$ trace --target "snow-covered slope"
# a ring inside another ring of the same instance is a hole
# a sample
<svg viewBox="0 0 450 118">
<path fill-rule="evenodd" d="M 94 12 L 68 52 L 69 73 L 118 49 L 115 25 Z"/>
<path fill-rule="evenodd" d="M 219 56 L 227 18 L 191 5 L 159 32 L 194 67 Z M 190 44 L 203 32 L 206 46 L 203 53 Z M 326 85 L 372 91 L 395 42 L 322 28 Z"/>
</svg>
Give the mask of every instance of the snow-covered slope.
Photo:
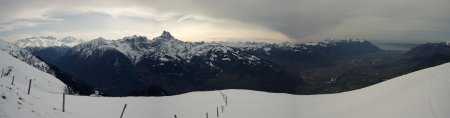
<svg viewBox="0 0 450 118">
<path fill-rule="evenodd" d="M 79 44 L 83 42 L 83 40 L 79 39 L 69 36 L 61 39 L 57 39 L 57 38 L 50 36 L 46 36 L 48 37 L 34 37 L 22 39 L 17 40 L 14 44 L 22 48 L 29 47 L 36 47 L 41 48 L 48 47 L 61 46 L 65 46 L 72 47 Z"/>
<path fill-rule="evenodd" d="M 79 117 L 88 118 L 102 118 L 119 117 L 122 111 L 124 104 L 128 104 L 123 116 L 125 118 L 145 118 L 149 117 L 162 118 L 173 118 L 175 114 L 179 118 L 193 118 L 206 117 L 207 112 L 210 118 L 216 117 L 217 108 L 219 111 L 219 117 L 224 118 L 330 118 L 446 118 L 450 117 L 450 72 L 450 63 L 422 70 L 402 76 L 362 89 L 343 93 L 323 95 L 294 95 L 275 93 L 271 93 L 242 90 L 226 90 L 222 93 L 218 91 L 200 92 L 194 92 L 175 96 L 163 97 L 99 97 L 77 96 L 66 96 L 66 112 L 61 112 L 62 95 L 39 91 L 35 91 L 40 87 L 34 87 L 32 90 L 32 95 L 26 95 L 26 80 L 17 80 L 18 84 L 13 86 L 9 84 L 9 76 L 0 80 L 1 96 L 5 96 L 5 100 L 0 98 L 0 117 L 36 117 L 75 118 Z M 24 71 L 18 67 L 14 67 L 13 73 L 18 78 L 23 78 L 23 76 L 32 76 L 37 78 L 46 74 Z M 14 58 L 10 57 L 2 52 L 0 52 L 2 67 L 21 62 L 17 61 L 11 62 Z M 61 87 L 50 83 L 49 89 Z M 60 88 L 55 91 L 49 92 L 61 92 Z M 227 104 L 225 103 L 224 94 L 226 97 Z M 223 113 L 221 106 L 224 106 Z M 21 65 L 26 66 L 23 62 Z M 30 70 L 26 68 L 23 70 Z"/>
<path fill-rule="evenodd" d="M 44 99 L 49 99 L 40 95 L 45 94 L 52 94 L 54 93 L 59 94 L 64 92 L 66 85 L 53 76 L 39 70 L 21 61 L 2 51 L 0 51 L 0 67 L 4 70 L 4 74 L 2 78 L 0 78 L 0 118 L 23 118 L 46 117 L 55 117 L 51 109 L 51 108 L 57 106 L 50 106 L 52 105 L 42 100 Z M 30 95 L 27 95 L 28 86 L 30 78 L 32 81 Z M 14 78 L 14 85 L 11 84 L 13 76 Z"/>
<path fill-rule="evenodd" d="M 44 62 L 40 59 L 35 56 L 30 52 L 24 49 L 20 48 L 15 45 L 8 43 L 2 40 L 0 40 L 0 50 L 7 53 L 8 54 L 34 67 L 43 71 L 51 74 L 54 75 L 54 71 L 50 69 L 49 65 Z"/>
<path fill-rule="evenodd" d="M 34 89 L 32 90 L 37 90 L 46 92 L 55 93 L 62 93 L 66 87 L 67 86 L 58 79 L 51 75 L 33 67 L 11 56 L 4 52 L 0 52 L 0 67 L 4 70 L 4 74 L 2 79 L 2 83 L 7 81 L 11 82 L 14 75 L 15 79 L 14 85 L 15 84 L 18 86 L 28 86 L 28 82 L 30 78 L 33 80 L 32 85 Z"/>
</svg>

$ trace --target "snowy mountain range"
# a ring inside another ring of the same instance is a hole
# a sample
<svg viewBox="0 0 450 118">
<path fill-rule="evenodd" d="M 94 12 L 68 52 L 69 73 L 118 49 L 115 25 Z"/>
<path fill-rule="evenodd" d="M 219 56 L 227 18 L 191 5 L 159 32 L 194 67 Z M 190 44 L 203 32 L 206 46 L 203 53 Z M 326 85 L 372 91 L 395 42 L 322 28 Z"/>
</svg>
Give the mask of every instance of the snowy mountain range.
<svg viewBox="0 0 450 118">
<path fill-rule="evenodd" d="M 177 39 L 165 30 L 161 35 L 150 40 L 142 36 L 133 36 L 127 37 L 117 40 L 107 40 L 103 38 L 99 38 L 77 45 L 72 48 L 56 62 L 52 62 L 63 70 L 68 72 L 76 78 L 110 95 L 171 95 L 200 90 L 234 88 L 241 88 L 277 92 L 285 92 L 290 93 L 294 91 L 293 86 L 302 85 L 302 81 L 293 73 L 287 71 L 278 61 L 283 62 L 301 61 L 303 63 L 323 63 L 321 62 L 332 63 L 329 61 L 343 60 L 356 55 L 379 51 L 378 48 L 367 41 L 357 39 L 335 40 L 328 40 L 315 44 L 292 44 L 288 43 L 278 44 L 251 42 L 184 42 Z M 327 57 L 332 60 L 322 59 Z"/>
<path fill-rule="evenodd" d="M 157 59 L 162 62 L 169 61 L 178 61 L 182 60 L 188 62 L 194 57 L 199 56 L 205 56 L 209 53 L 213 52 L 230 53 L 235 56 L 238 56 L 238 58 L 250 61 L 256 61 L 261 59 L 251 55 L 247 55 L 243 56 L 239 55 L 239 50 L 235 49 L 239 47 L 252 48 L 259 48 L 257 46 L 265 46 L 269 44 L 264 43 L 248 44 L 244 46 L 243 43 L 200 43 L 184 42 L 179 40 L 175 38 L 168 32 L 164 31 L 162 35 L 153 39 L 154 40 L 149 40 L 145 37 L 141 36 L 136 36 L 126 37 L 122 39 L 116 40 L 107 40 L 102 38 L 98 38 L 88 42 L 79 45 L 74 47 L 72 53 L 80 53 L 84 59 L 90 56 L 95 56 L 92 51 L 100 51 L 115 50 L 120 52 L 127 56 L 135 64 L 145 58 L 152 58 Z M 211 55 L 211 59 L 216 58 L 215 55 Z M 221 58 L 221 60 L 227 60 L 230 58 Z"/>
<path fill-rule="evenodd" d="M 120 117 L 123 109 L 123 117 L 143 118 L 148 117 L 181 117 L 185 118 L 212 117 L 252 118 L 294 117 L 329 118 L 359 118 L 363 117 L 370 118 L 450 118 L 450 103 L 449 77 L 450 63 L 445 64 L 418 71 L 389 80 L 376 85 L 357 90 L 337 94 L 317 95 L 294 95 L 278 93 L 272 93 L 243 90 L 233 90 L 194 92 L 175 96 L 159 97 L 97 97 L 70 95 L 65 95 L 65 112 L 62 112 L 62 101 L 66 85 L 56 78 L 33 67 L 19 60 L 4 52 L 0 52 L 0 67 L 8 67 L 12 69 L 0 79 L 0 117 L 5 118 L 85 118 L 101 118 Z M 27 94 L 29 78 L 33 79 L 30 95 Z M 14 75 L 15 79 L 14 84 L 10 84 Z M 124 110 L 125 103 L 128 107 Z"/>
<path fill-rule="evenodd" d="M 50 64 L 55 64 L 51 62 L 54 62 L 60 58 L 61 56 L 65 55 L 70 48 L 83 42 L 85 41 L 69 36 L 68 36 L 64 38 L 60 39 L 50 36 L 46 36 L 48 37 L 34 37 L 22 39 L 20 39 L 14 42 L 14 44 L 21 48 L 25 49 L 34 54 L 38 56 L 43 60 Z"/>
<path fill-rule="evenodd" d="M 48 37 L 34 37 L 22 39 L 17 40 L 14 44 L 22 48 L 28 47 L 39 48 L 47 47 L 62 46 L 72 47 L 79 44 L 80 43 L 84 42 L 83 40 L 75 38 L 75 37 L 68 36 L 64 38 L 60 39 L 50 36 L 46 36 Z"/>
<path fill-rule="evenodd" d="M 154 96 L 173 95 L 196 91 L 227 89 L 241 89 L 298 94 L 315 94 L 338 93 L 362 88 L 411 72 L 449 62 L 450 46 L 445 43 L 421 45 L 407 52 L 402 52 L 381 50 L 376 46 L 367 41 L 359 39 L 330 39 L 320 42 L 303 44 L 251 42 L 185 42 L 177 39 L 165 30 L 161 35 L 151 39 L 143 36 L 131 36 L 116 40 L 108 40 L 101 37 L 93 40 L 81 43 L 73 47 L 62 46 L 40 47 L 28 47 L 24 48 L 44 61 L 54 66 L 58 72 L 57 76 L 72 88 L 82 94 L 90 94 L 94 89 L 102 92 L 106 96 Z"/>
<path fill-rule="evenodd" d="M 100 38 L 68 48 L 66 52 L 57 52 L 61 57 L 53 59 L 41 60 L 49 50 L 45 47 L 39 51 L 19 47 L 15 45 L 0 41 L 0 66 L 4 71 L 0 80 L 0 118 L 27 117 L 63 118 L 88 117 L 118 117 L 125 103 L 129 106 L 125 112 L 125 117 L 184 117 L 188 118 L 203 117 L 209 113 L 209 117 L 258 118 L 291 117 L 352 118 L 369 117 L 395 118 L 399 117 L 418 118 L 430 117 L 441 118 L 449 117 L 449 89 L 450 47 L 449 43 L 429 43 L 420 45 L 406 52 L 393 52 L 381 50 L 367 41 L 357 39 L 335 40 L 327 40 L 323 42 L 303 44 L 277 44 L 246 42 L 184 42 L 175 38 L 168 32 L 164 31 L 162 35 L 150 40 L 142 36 L 132 36 L 117 40 L 108 40 Z M 176 95 L 164 97 L 95 97 L 72 95 L 66 95 L 66 112 L 61 112 L 62 93 L 72 93 L 71 89 L 84 92 L 83 95 L 92 93 L 92 89 L 102 92 L 107 96 L 153 96 Z M 342 93 L 322 95 L 292 95 L 283 93 L 304 94 L 337 93 Z M 59 69 L 43 61 L 51 61 L 68 74 Z M 32 80 L 30 96 L 27 93 L 29 80 Z M 234 90 L 199 92 L 195 91 L 230 89 Z M 51 51 L 59 50 L 61 46 L 53 46 Z M 249 91 L 254 90 L 280 93 L 272 93 Z"/>
<path fill-rule="evenodd" d="M 141 36 L 132 36 L 117 40 L 107 40 L 100 37 L 91 41 L 83 43 L 74 47 L 72 53 L 79 53 L 84 58 L 91 56 L 95 56 L 92 51 L 100 51 L 115 50 L 120 52 L 128 57 L 135 64 L 144 58 L 153 58 L 163 62 L 168 61 L 182 60 L 189 62 L 193 57 L 200 56 L 207 56 L 210 52 L 230 53 L 239 59 L 243 59 L 249 61 L 255 61 L 262 60 L 253 55 L 243 55 L 241 51 L 254 51 L 262 48 L 268 55 L 272 47 L 273 48 L 281 48 L 285 50 L 292 49 L 295 51 L 309 51 L 308 47 L 316 46 L 321 47 L 325 47 L 334 46 L 345 43 L 368 43 L 367 41 L 358 39 L 350 39 L 346 40 L 332 39 L 326 40 L 313 45 L 309 44 L 292 44 L 288 43 L 280 44 L 273 44 L 261 42 L 207 42 L 209 43 L 201 42 L 184 42 L 174 38 L 168 31 L 164 31 L 161 36 L 149 40 L 145 37 Z M 215 54 L 208 57 L 212 60 L 217 60 Z M 221 58 L 218 60 L 229 60 L 229 58 Z"/>
</svg>

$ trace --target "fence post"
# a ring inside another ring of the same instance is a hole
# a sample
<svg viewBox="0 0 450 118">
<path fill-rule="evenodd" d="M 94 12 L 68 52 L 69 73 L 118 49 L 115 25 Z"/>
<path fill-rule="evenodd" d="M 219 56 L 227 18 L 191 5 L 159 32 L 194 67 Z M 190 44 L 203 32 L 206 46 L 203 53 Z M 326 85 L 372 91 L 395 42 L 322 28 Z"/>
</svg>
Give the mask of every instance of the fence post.
<svg viewBox="0 0 450 118">
<path fill-rule="evenodd" d="M 15 77 L 14 75 L 12 79 L 11 85 L 14 85 L 14 81 Z"/>
<path fill-rule="evenodd" d="M 176 114 L 175 113 L 174 118 L 177 118 Z"/>
<path fill-rule="evenodd" d="M 30 94 L 30 91 L 32 79 L 30 79 L 29 82 L 28 95 Z"/>
<path fill-rule="evenodd" d="M 126 108 L 127 104 L 125 104 L 122 112 L 120 118 L 122 118 L 123 115 Z"/>
<path fill-rule="evenodd" d="M 225 95 L 225 103 L 227 107 L 228 101 L 228 97 L 229 96 Z"/>
<path fill-rule="evenodd" d="M 219 111 L 217 106 L 216 109 L 217 117 L 219 117 Z"/>
<path fill-rule="evenodd" d="M 206 112 L 206 118 L 208 118 L 208 112 Z"/>
<path fill-rule="evenodd" d="M 62 108 L 62 112 L 65 112 L 65 93 L 63 93 L 63 99 Z"/>
<path fill-rule="evenodd" d="M 2 68 L 2 71 L 1 78 L 3 78 L 4 70 L 4 68 Z"/>
</svg>

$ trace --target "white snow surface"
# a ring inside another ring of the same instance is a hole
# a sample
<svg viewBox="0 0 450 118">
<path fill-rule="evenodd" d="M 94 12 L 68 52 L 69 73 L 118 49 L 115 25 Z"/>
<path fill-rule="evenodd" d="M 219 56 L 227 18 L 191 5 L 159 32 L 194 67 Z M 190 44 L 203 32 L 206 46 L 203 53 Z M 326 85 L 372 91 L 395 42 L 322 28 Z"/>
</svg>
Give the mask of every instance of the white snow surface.
<svg viewBox="0 0 450 118">
<path fill-rule="evenodd" d="M 0 52 L 0 66 L 3 70 L 3 67 L 6 74 L 6 72 L 8 67 L 12 67 L 11 70 L 10 74 L 5 77 L 5 74 L 4 77 L 0 80 L 3 82 L 7 82 L 5 81 L 11 82 L 14 75 L 15 79 L 14 85 L 15 84 L 18 86 L 22 86 L 22 85 L 27 88 L 28 86 L 29 80 L 32 79 L 32 85 L 33 91 L 36 90 L 52 93 L 63 93 L 66 86 L 64 83 L 63 83 L 58 79 L 51 75 L 40 70 L 35 68 L 36 67 L 31 66 L 26 63 L 19 60 L 4 52 Z"/>
<path fill-rule="evenodd" d="M 103 118 L 120 117 L 124 104 L 128 104 L 122 118 L 174 118 L 174 114 L 179 118 L 204 118 L 207 111 L 210 118 L 216 117 L 216 108 L 219 107 L 219 117 L 224 118 L 450 118 L 450 72 L 450 63 L 418 71 L 389 80 L 366 88 L 342 93 L 321 95 L 294 95 L 278 93 L 270 93 L 245 90 L 231 90 L 200 92 L 193 92 L 181 95 L 162 97 L 110 97 L 66 96 L 65 112 L 61 112 L 62 102 L 62 93 L 63 84 L 53 77 L 29 66 L 0 51 L 0 67 L 15 66 L 11 74 L 16 76 L 16 85 L 10 85 L 11 75 L 0 79 L 1 91 L 0 95 L 7 99 L 0 98 L 0 118 Z M 24 77 L 27 76 L 36 79 L 31 91 L 31 95 L 26 94 L 28 81 Z M 227 96 L 228 105 L 225 104 L 224 95 Z M 222 114 L 221 105 L 225 108 Z"/>
<path fill-rule="evenodd" d="M 0 80 L 0 118 L 24 118 L 47 117 L 57 117 L 50 109 L 52 106 L 41 99 L 46 99 L 43 95 L 55 94 L 59 94 L 64 92 L 66 85 L 53 76 L 39 70 L 21 61 L 2 51 L 0 51 L 0 67 L 4 69 L 6 74 L 7 68 L 11 68 L 9 75 L 4 75 Z M 30 91 L 31 95 L 27 95 L 28 88 L 30 79 L 32 80 L 31 87 Z M 11 85 L 12 79 L 14 76 L 14 85 Z"/>
<path fill-rule="evenodd" d="M 50 36 L 46 36 L 48 37 L 34 37 L 21 39 L 17 40 L 14 44 L 22 48 L 29 47 L 48 47 L 61 46 L 65 46 L 72 47 L 79 44 L 83 42 L 83 40 L 79 39 L 70 36 L 64 37 L 66 38 L 58 39 L 57 38 Z"/>
</svg>

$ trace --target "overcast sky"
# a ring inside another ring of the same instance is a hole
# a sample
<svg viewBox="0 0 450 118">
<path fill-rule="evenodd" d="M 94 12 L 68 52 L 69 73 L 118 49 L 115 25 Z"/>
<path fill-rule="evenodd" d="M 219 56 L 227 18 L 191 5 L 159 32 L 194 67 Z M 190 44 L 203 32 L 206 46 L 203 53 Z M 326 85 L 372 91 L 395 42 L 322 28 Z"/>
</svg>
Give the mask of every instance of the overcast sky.
<svg viewBox="0 0 450 118">
<path fill-rule="evenodd" d="M 280 42 L 288 41 L 295 42 L 313 42 L 331 38 L 361 38 L 373 41 L 418 42 L 433 42 L 450 40 L 450 0 L 175 0 L 89 0 L 0 0 L 0 38 L 9 41 L 17 39 L 35 36 L 54 36 L 61 38 L 68 36 L 78 37 L 87 40 L 102 37 L 109 39 L 116 39 L 132 35 L 143 35 L 151 38 L 159 35 L 163 30 L 167 30 L 180 40 L 189 41 L 257 41 Z"/>
</svg>

